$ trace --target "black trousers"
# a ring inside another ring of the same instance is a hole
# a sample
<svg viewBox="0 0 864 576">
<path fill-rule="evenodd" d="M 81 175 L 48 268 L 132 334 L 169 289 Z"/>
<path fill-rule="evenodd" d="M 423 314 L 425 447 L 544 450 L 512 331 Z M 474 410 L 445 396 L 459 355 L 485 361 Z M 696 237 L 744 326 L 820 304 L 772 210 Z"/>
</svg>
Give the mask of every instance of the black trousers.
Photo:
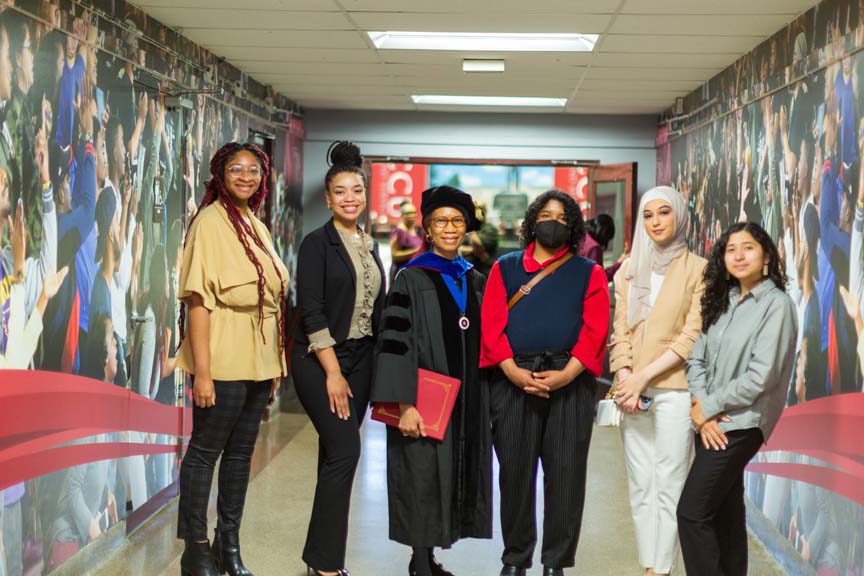
<svg viewBox="0 0 864 576">
<path fill-rule="evenodd" d="M 311 567 L 324 571 L 335 571 L 344 568 L 348 530 L 348 523 L 352 485 L 360 454 L 360 429 L 370 399 L 373 363 L 373 343 L 371 337 L 360 340 L 348 340 L 334 348 L 342 373 L 348 382 L 354 398 L 349 398 L 350 418 L 344 421 L 330 411 L 325 372 L 314 354 L 295 348 L 292 354 L 292 375 L 298 397 L 319 435 L 318 475 L 314 502 L 302 558 Z"/>
<path fill-rule="evenodd" d="M 493 442 L 500 467 L 501 521 L 505 548 L 501 560 L 506 564 L 530 569 L 537 538 L 535 515 L 538 461 L 542 462 L 544 478 L 544 510 L 541 561 L 545 567 L 562 568 L 573 566 L 580 533 L 585 495 L 587 460 L 592 430 L 596 381 L 587 371 L 568 385 L 554 392 L 546 399 L 527 394 L 509 381 L 499 369 L 493 379 L 491 391 Z M 520 367 L 536 371 L 562 369 L 569 359 L 569 354 L 560 354 L 553 357 L 515 358 Z"/>
<path fill-rule="evenodd" d="M 724 451 L 706 449 L 698 435 L 696 441 L 696 455 L 678 504 L 677 513 L 679 536 L 686 573 L 702 576 L 746 576 L 748 565 L 748 549 L 743 475 L 745 467 L 758 451 L 764 441 L 760 428 L 727 432 L 728 445 Z"/>
<path fill-rule="evenodd" d="M 221 454 L 218 480 L 217 529 L 221 532 L 239 532 L 249 480 L 251 460 L 262 418 L 271 393 L 272 380 L 258 381 L 214 381 L 216 404 L 208 408 L 193 407 L 193 427 L 190 441 L 181 465 L 179 477 L 180 485 L 179 512 L 177 537 L 186 540 L 202 541 L 207 539 L 207 510 L 215 465 Z"/>
</svg>

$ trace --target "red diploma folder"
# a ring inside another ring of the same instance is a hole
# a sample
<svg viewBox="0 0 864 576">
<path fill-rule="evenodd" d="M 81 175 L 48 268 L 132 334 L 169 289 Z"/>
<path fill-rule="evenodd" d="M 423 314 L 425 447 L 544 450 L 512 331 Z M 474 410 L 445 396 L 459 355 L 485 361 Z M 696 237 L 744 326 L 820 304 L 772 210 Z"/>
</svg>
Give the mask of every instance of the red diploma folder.
<svg viewBox="0 0 864 576">
<path fill-rule="evenodd" d="M 446 432 L 461 383 L 459 379 L 419 368 L 418 372 L 417 395 L 417 402 L 416 407 L 423 419 L 426 433 L 428 437 L 441 441 Z M 375 403 L 372 412 L 372 419 L 386 424 L 390 426 L 398 427 L 401 415 L 398 403 Z"/>
</svg>

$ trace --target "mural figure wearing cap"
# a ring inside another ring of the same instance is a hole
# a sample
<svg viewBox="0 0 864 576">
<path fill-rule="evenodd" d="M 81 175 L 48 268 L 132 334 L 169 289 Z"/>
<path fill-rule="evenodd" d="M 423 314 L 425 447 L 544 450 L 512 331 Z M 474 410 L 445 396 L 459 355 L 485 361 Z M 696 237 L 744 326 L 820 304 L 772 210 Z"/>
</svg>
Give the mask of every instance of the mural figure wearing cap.
<svg viewBox="0 0 864 576">
<path fill-rule="evenodd" d="M 601 373 L 609 324 L 610 307 L 608 286 L 604 270 L 594 262 L 577 255 L 585 233 L 580 207 L 571 197 L 556 189 L 540 194 L 528 208 L 521 229 L 523 250 L 503 255 L 492 267 L 483 301 L 481 367 L 495 367 L 490 384 L 492 431 L 500 467 L 501 521 L 505 547 L 501 576 L 524 576 L 531 566 L 536 540 L 535 511 L 536 473 L 541 460 L 544 474 L 544 532 L 541 559 L 545 576 L 563 576 L 563 569 L 574 565 L 584 506 L 587 459 L 594 417 L 595 377 Z"/>
<path fill-rule="evenodd" d="M 480 344 L 480 304 L 486 278 L 457 254 L 466 234 L 481 226 L 470 195 L 449 186 L 427 189 L 422 196 L 423 227 L 433 248 L 415 258 L 398 273 L 387 297 L 376 354 L 376 376 L 371 399 L 376 402 L 398 402 L 402 413 L 399 427 L 387 427 L 387 461 L 390 538 L 413 549 L 408 574 L 419 576 L 450 575 L 434 558 L 434 547 L 447 548 L 464 537 L 491 538 L 491 443 L 488 388 L 479 368 Z M 416 408 L 418 372 L 420 368 L 458 378 L 462 382 L 447 431 L 442 442 L 426 437 L 425 424 Z"/>
<path fill-rule="evenodd" d="M 297 325 L 292 353 L 292 375 L 297 395 L 319 434 L 319 462 L 314 502 L 302 557 L 311 575 L 344 576 L 350 502 L 353 479 L 360 456 L 360 428 L 368 406 L 372 381 L 373 351 L 380 315 L 384 305 L 384 272 L 378 253 L 378 246 L 359 224 L 366 207 L 366 183 L 360 149 L 351 142 L 335 142 L 327 153 L 331 166 L 325 178 L 325 199 L 334 216 L 323 226 L 309 233 L 301 243 L 298 256 L 298 303 L 302 320 Z"/>
</svg>

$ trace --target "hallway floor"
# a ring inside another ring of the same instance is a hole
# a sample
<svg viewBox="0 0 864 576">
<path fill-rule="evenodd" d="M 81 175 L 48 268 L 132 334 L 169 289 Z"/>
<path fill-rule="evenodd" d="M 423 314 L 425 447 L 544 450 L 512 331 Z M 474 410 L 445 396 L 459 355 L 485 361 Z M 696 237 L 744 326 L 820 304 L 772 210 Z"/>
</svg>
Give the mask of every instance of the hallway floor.
<svg viewBox="0 0 864 576">
<path fill-rule="evenodd" d="M 305 414 L 282 413 L 275 421 L 263 425 L 255 460 L 241 535 L 244 562 L 258 576 L 299 576 L 307 574 L 300 558 L 314 491 L 317 454 L 317 436 Z M 634 535 L 629 510 L 621 441 L 617 430 L 595 428 L 589 461 L 587 502 L 576 566 L 564 572 L 569 576 L 578 574 L 639 576 L 642 572 L 637 561 Z M 347 564 L 353 576 L 405 576 L 410 555 L 409 549 L 388 540 L 385 459 L 385 437 L 383 425 L 367 420 L 364 429 L 363 457 L 355 481 Z M 116 548 L 107 562 L 88 572 L 95 576 L 174 576 L 180 574 L 179 558 L 183 545 L 174 538 L 176 527 L 176 505 L 175 501 Z M 444 565 L 458 576 L 498 576 L 502 548 L 496 488 L 494 540 L 464 540 L 437 555 Z M 751 537 L 750 574 L 770 576 L 784 574 L 766 551 Z M 538 548 L 530 575 L 541 573 Z M 679 560 L 678 574 L 684 574 Z"/>
</svg>

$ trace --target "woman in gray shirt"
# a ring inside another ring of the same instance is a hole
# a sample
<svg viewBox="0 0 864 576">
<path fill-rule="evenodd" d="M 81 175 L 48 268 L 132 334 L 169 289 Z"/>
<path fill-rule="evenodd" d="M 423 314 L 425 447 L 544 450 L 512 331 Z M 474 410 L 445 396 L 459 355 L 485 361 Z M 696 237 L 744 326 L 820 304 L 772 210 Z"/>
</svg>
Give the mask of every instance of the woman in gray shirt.
<svg viewBox="0 0 864 576">
<path fill-rule="evenodd" d="M 794 305 L 785 292 L 785 267 L 772 240 L 758 224 L 739 223 L 730 227 L 713 246 L 705 272 L 706 289 L 702 299 L 702 332 L 693 349 L 688 363 L 687 376 L 692 397 L 691 420 L 697 433 L 696 455 L 679 502 L 677 512 L 679 534 L 686 572 L 703 576 L 744 576 L 747 572 L 747 543 L 743 476 L 744 468 L 770 435 L 783 410 L 794 362 L 798 318 Z"/>
</svg>

